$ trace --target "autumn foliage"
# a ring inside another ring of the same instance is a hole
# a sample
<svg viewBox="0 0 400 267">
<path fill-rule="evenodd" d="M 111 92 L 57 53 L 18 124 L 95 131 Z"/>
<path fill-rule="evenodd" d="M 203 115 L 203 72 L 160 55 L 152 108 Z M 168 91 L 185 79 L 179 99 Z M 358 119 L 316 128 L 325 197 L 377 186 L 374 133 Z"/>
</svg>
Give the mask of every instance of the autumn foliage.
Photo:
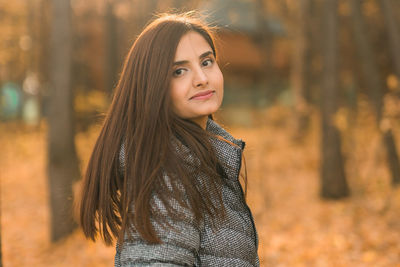
<svg viewBox="0 0 400 267">
<path fill-rule="evenodd" d="M 313 113 L 311 130 L 302 142 L 293 142 L 290 110 L 281 106 L 275 106 L 266 110 L 244 110 L 258 123 L 251 127 L 241 127 L 229 123 L 230 111 L 225 109 L 219 116 L 235 137 L 243 138 L 247 144 L 245 154 L 249 180 L 248 202 L 254 214 L 260 240 L 259 251 L 262 266 L 400 266 L 400 223 L 398 216 L 400 209 L 400 190 L 392 188 L 379 133 L 373 122 L 373 114 L 366 103 L 360 103 L 358 116 L 341 109 L 336 120 L 343 138 L 343 149 L 346 160 L 346 172 L 352 196 L 341 201 L 324 201 L 319 198 L 319 147 L 320 141 L 319 114 Z M 112 266 L 115 248 L 85 240 L 82 232 L 76 231 L 66 239 L 55 244 L 50 244 L 49 221 L 48 188 L 46 177 L 46 124 L 43 120 L 39 128 L 28 128 L 16 123 L 0 123 L 0 146 L 3 152 L 0 163 L 1 177 L 1 224 L 4 266 Z M 76 135 L 76 143 L 81 161 L 81 170 L 85 167 L 100 126 L 96 125 Z M 397 138 L 400 137 L 400 126 L 395 120 L 392 126 Z"/>
</svg>

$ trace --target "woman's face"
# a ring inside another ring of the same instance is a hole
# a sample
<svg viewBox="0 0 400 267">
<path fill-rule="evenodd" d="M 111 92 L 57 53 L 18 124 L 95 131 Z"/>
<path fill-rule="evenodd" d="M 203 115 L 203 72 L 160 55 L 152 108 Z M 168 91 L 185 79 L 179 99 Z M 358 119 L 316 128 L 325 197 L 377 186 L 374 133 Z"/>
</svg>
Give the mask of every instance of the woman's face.
<svg viewBox="0 0 400 267">
<path fill-rule="evenodd" d="M 205 128 L 208 115 L 213 113 L 218 110 L 222 102 L 223 96 L 223 76 L 216 62 L 212 49 L 205 39 L 197 32 L 191 31 L 182 37 L 177 47 L 174 61 L 170 86 L 172 103 L 173 110 L 178 116 L 185 119 L 189 119 L 197 123 L 202 127 Z"/>
</svg>

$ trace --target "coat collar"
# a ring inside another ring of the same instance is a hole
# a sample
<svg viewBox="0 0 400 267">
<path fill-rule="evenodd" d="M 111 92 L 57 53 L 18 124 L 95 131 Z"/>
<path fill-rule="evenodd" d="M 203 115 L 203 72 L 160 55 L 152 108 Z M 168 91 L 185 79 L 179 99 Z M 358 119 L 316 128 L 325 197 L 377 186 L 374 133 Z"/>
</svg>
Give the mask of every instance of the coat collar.
<svg viewBox="0 0 400 267">
<path fill-rule="evenodd" d="M 217 136 L 221 137 L 227 141 L 228 141 L 236 145 L 242 150 L 243 150 L 245 146 L 245 142 L 244 141 L 240 139 L 236 139 L 229 133 L 212 119 L 208 118 L 206 126 L 206 131 L 216 135 Z"/>
<path fill-rule="evenodd" d="M 211 119 L 208 119 L 206 129 L 209 133 L 214 134 L 217 138 L 211 138 L 210 142 L 213 146 L 215 150 L 216 155 L 224 170 L 226 174 L 229 179 L 237 180 L 238 179 L 242 161 L 242 151 L 245 146 L 245 142 L 240 139 L 236 139 L 224 129 Z"/>
</svg>

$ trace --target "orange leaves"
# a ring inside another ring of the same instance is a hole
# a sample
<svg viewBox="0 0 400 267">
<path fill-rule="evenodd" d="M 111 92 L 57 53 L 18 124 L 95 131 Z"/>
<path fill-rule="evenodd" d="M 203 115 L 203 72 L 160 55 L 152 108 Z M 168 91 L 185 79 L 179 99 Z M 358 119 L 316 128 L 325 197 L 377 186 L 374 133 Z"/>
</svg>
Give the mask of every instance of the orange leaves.
<svg viewBox="0 0 400 267">
<path fill-rule="evenodd" d="M 318 266 L 361 267 L 389 266 L 400 267 L 400 219 L 400 188 L 392 189 L 378 130 L 371 111 L 366 102 L 360 102 L 358 115 L 342 129 L 346 160 L 346 169 L 352 194 L 349 198 L 339 201 L 321 201 L 319 197 L 319 177 L 320 143 L 318 114 L 313 115 L 311 131 L 301 143 L 295 143 L 291 138 L 290 110 L 284 107 L 278 107 L 258 113 L 253 110 L 246 114 L 259 122 L 256 127 L 230 127 L 232 135 L 246 141 L 245 153 L 248 173 L 248 203 L 253 212 L 260 242 L 259 251 L 262 266 Z M 4 156 L 0 157 L 2 230 L 3 257 L 5 266 L 113 266 L 114 247 L 106 247 L 100 242 L 95 243 L 85 240 L 82 234 L 78 231 L 60 243 L 54 244 L 49 243 L 49 217 L 46 172 L 46 138 L 44 125 L 39 129 L 22 129 L 16 125 L 4 124 L 0 126 L 0 146 Z M 99 130 L 99 126 L 93 126 L 86 132 L 77 134 L 76 139 L 78 153 L 84 168 Z M 400 126 L 395 123 L 392 129 L 400 142 Z M 347 120 L 350 113 L 342 111 L 340 120 Z"/>
<path fill-rule="evenodd" d="M 231 130 L 234 136 L 243 138 L 247 143 L 247 161 L 249 185 L 248 202 L 253 211 L 260 239 L 259 252 L 263 266 L 396 266 L 400 261 L 400 224 L 396 218 L 400 211 L 400 189 L 391 189 L 390 179 L 378 131 L 368 105 L 362 103 L 357 118 L 347 110 L 338 114 L 338 122 L 347 121 L 346 127 L 341 127 L 346 157 L 346 169 L 352 192 L 350 198 L 340 201 L 320 201 L 319 196 L 319 122 L 314 113 L 311 131 L 302 144 L 291 141 L 290 124 L 284 123 L 290 119 L 284 108 L 273 108 L 270 115 L 267 110 L 260 120 L 266 122 L 258 127 L 242 129 L 238 127 Z M 280 123 L 275 122 L 274 118 L 280 118 Z M 395 140 L 400 141 L 398 133 Z"/>
</svg>

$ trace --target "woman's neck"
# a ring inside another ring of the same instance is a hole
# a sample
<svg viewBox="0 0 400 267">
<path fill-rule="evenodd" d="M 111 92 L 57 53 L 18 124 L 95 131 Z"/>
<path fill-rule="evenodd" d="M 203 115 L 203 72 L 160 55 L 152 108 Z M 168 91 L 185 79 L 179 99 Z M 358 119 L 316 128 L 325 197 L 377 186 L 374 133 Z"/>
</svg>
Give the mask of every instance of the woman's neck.
<svg viewBox="0 0 400 267">
<path fill-rule="evenodd" d="M 207 124 L 208 116 L 203 116 L 201 117 L 200 117 L 192 119 L 192 121 L 198 124 L 201 128 L 206 129 Z"/>
</svg>

